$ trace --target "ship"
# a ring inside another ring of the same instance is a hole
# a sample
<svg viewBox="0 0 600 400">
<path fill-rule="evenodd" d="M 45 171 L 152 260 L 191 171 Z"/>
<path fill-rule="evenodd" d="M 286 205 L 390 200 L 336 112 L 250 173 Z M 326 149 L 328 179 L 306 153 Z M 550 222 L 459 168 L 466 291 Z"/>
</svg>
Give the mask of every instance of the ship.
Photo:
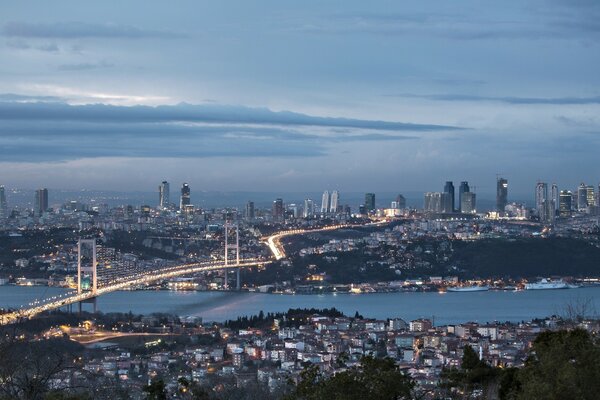
<svg viewBox="0 0 600 400">
<path fill-rule="evenodd" d="M 526 290 L 534 290 L 555 289 L 567 289 L 572 287 L 561 279 L 557 280 L 549 280 L 544 278 L 537 282 L 532 283 L 528 283 L 524 286 Z"/>
<path fill-rule="evenodd" d="M 489 290 L 489 286 L 485 285 L 479 286 L 481 285 L 474 285 L 470 286 L 466 286 L 448 287 L 446 290 L 449 292 L 470 292 L 487 291 Z"/>
</svg>

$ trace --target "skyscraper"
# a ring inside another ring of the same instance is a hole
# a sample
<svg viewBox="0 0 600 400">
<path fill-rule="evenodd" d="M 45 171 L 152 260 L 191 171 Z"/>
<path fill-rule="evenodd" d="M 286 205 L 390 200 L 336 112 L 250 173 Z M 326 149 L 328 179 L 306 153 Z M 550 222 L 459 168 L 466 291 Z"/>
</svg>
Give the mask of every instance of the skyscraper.
<svg viewBox="0 0 600 400">
<path fill-rule="evenodd" d="M 365 196 L 365 203 L 364 205 L 367 212 L 369 212 L 374 211 L 376 206 L 375 195 L 374 193 L 366 193 Z"/>
<path fill-rule="evenodd" d="M 560 201 L 559 196 L 559 192 L 557 184 L 553 183 L 551 187 L 551 200 L 550 198 L 551 206 L 551 210 L 556 216 L 556 214 L 559 209 L 559 205 Z"/>
<path fill-rule="evenodd" d="M 587 187 L 585 183 L 581 183 L 578 188 L 577 191 L 577 207 L 578 211 L 585 211 L 587 207 Z"/>
<path fill-rule="evenodd" d="M 34 208 L 34 216 L 41 216 L 48 208 L 48 189 L 42 188 L 35 191 Z"/>
<path fill-rule="evenodd" d="M 427 212 L 438 213 L 442 212 L 443 207 L 442 202 L 443 193 L 439 192 L 427 192 L 424 196 L 424 211 Z"/>
<path fill-rule="evenodd" d="M 170 198 L 170 186 L 168 182 L 164 181 L 160 184 L 159 189 L 159 208 L 164 209 L 168 207 L 169 206 Z"/>
<path fill-rule="evenodd" d="M 450 213 L 454 212 L 455 208 L 455 189 L 452 181 L 447 181 L 445 184 L 444 188 L 444 192 L 445 194 L 444 199 L 443 212 Z"/>
<path fill-rule="evenodd" d="M 548 223 L 548 222 L 553 223 L 555 215 L 551 200 L 548 196 L 548 184 L 544 182 L 538 182 L 536 185 L 536 191 L 535 195 L 536 201 L 536 210 L 539 218 L 541 222 Z"/>
<path fill-rule="evenodd" d="M 284 211 L 283 201 L 280 197 L 273 202 L 272 211 L 272 215 L 274 220 L 277 221 L 283 221 Z"/>
<path fill-rule="evenodd" d="M 461 200 L 461 204 L 460 206 L 461 212 L 467 214 L 471 214 L 476 213 L 476 194 L 468 191 L 462 193 L 462 196 L 460 196 Z"/>
<path fill-rule="evenodd" d="M 462 202 L 463 194 L 471 191 L 470 190 L 470 189 L 467 181 L 462 181 L 460 184 L 459 188 L 458 199 L 458 212 L 462 212 Z"/>
<path fill-rule="evenodd" d="M 183 183 L 181 190 L 180 204 L 180 208 L 183 212 L 185 208 L 191 204 L 190 198 L 191 192 L 190 187 L 187 183 Z"/>
<path fill-rule="evenodd" d="M 325 214 L 329 211 L 330 199 L 329 191 L 324 191 L 323 195 L 322 196 L 321 210 L 321 214 Z"/>
<path fill-rule="evenodd" d="M 336 190 L 334 190 L 331 195 L 329 211 L 331 213 L 336 213 L 337 211 L 339 200 L 339 192 Z"/>
<path fill-rule="evenodd" d="M 560 193 L 559 202 L 559 215 L 564 218 L 571 216 L 572 207 L 572 203 L 573 197 L 571 192 L 563 189 Z"/>
<path fill-rule="evenodd" d="M 587 187 L 586 185 L 586 200 L 588 208 L 590 206 L 596 205 L 595 204 L 595 199 L 594 188 L 592 185 L 588 185 Z"/>
<path fill-rule="evenodd" d="M 8 218 L 8 209 L 6 197 L 5 192 L 5 187 L 2 185 L 0 185 L 0 220 L 2 220 Z"/>
<path fill-rule="evenodd" d="M 250 201 L 248 201 L 246 207 L 246 212 L 245 217 L 246 215 L 246 220 L 251 221 L 255 219 L 255 207 L 254 202 Z"/>
<path fill-rule="evenodd" d="M 507 179 L 503 178 L 497 178 L 497 184 L 496 207 L 496 212 L 503 213 L 508 202 L 508 183 Z"/>
<path fill-rule="evenodd" d="M 304 201 L 303 216 L 304 218 L 308 218 L 313 216 L 314 214 L 314 201 L 311 199 L 305 199 Z"/>
<path fill-rule="evenodd" d="M 396 202 L 397 208 L 401 209 L 405 209 L 406 207 L 406 198 L 401 194 L 399 194 L 396 198 Z"/>
</svg>

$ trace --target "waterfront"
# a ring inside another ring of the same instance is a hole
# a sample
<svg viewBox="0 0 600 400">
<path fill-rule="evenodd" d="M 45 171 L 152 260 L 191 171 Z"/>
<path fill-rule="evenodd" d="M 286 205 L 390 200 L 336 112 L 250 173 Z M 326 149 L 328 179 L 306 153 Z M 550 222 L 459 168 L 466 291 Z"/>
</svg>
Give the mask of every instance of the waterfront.
<svg viewBox="0 0 600 400">
<path fill-rule="evenodd" d="M 578 289 L 507 292 L 497 291 L 463 293 L 407 292 L 366 294 L 284 295 L 239 292 L 153 291 L 128 291 L 114 292 L 98 298 L 98 309 L 103 312 L 132 312 L 136 314 L 147 314 L 157 312 L 176 314 L 182 316 L 200 316 L 206 321 L 222 321 L 240 316 L 257 314 L 261 310 L 265 312 L 285 311 L 291 308 L 327 308 L 334 307 L 349 315 L 353 315 L 357 311 L 365 317 L 383 319 L 391 317 L 398 317 L 408 320 L 424 317 L 435 319 L 436 324 L 450 324 L 471 321 L 481 322 L 494 321 L 505 321 L 518 322 L 560 314 L 566 305 L 581 300 L 591 300 L 595 312 L 600 305 L 600 287 L 587 287 Z M 0 286 L 0 307 L 20 307 L 35 299 L 65 293 L 64 289 L 45 287 Z M 83 309 L 90 309 L 90 305 L 85 304 Z"/>
</svg>

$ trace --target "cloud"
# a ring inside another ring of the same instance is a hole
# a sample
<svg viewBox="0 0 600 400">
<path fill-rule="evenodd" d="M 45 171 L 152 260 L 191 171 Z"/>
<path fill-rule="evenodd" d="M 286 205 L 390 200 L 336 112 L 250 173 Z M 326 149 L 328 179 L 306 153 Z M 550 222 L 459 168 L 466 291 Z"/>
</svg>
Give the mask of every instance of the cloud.
<svg viewBox="0 0 600 400">
<path fill-rule="evenodd" d="M 182 34 L 169 31 L 148 30 L 129 25 L 123 25 L 111 23 L 103 24 L 96 24 L 80 22 L 33 23 L 25 22 L 7 22 L 1 30 L 3 36 L 15 38 L 43 38 L 66 39 L 89 38 L 109 38 L 130 39 L 153 38 L 171 39 L 184 37 Z"/>
<path fill-rule="evenodd" d="M 56 53 L 60 51 L 60 48 L 54 43 L 45 43 L 33 45 L 29 43 L 19 39 L 15 40 L 8 40 L 6 43 L 7 47 L 17 50 L 36 50 L 46 52 Z"/>
<path fill-rule="evenodd" d="M 92 63 L 88 63 L 66 64 L 58 65 L 58 69 L 64 71 L 80 71 L 100 69 L 110 68 L 114 67 L 114 64 L 103 61 L 104 62 Z"/>
<path fill-rule="evenodd" d="M 343 144 L 419 140 L 417 134 L 399 134 L 395 131 L 427 131 L 457 128 L 381 121 L 317 117 L 289 112 L 280 112 L 236 106 L 196 106 L 188 105 L 149 107 L 129 107 L 98 105 L 74 106 L 59 102 L 53 98 L 5 94 L 0 96 L 0 123 L 0 159 L 5 162 L 47 162 L 89 158 L 114 157 L 147 158 L 199 158 L 222 157 L 251 158 L 262 157 L 281 158 L 314 157 L 326 155 Z M 30 102 L 36 100 L 47 100 L 50 102 Z"/>
<path fill-rule="evenodd" d="M 499 102 L 511 104 L 524 104 L 533 105 L 537 104 L 548 105 L 575 105 L 596 104 L 600 104 L 600 96 L 582 97 L 562 97 L 548 98 L 526 97 L 497 96 L 485 96 L 454 94 L 438 94 L 428 95 L 406 94 L 388 95 L 386 96 L 399 97 L 420 98 L 439 101 L 477 102 L 482 101 L 495 102 Z"/>
<path fill-rule="evenodd" d="M 64 102 L 65 100 L 64 98 L 56 96 L 38 96 L 26 95 L 10 93 L 0 94 L 0 102 Z"/>
<path fill-rule="evenodd" d="M 131 106 L 127 107 L 101 104 L 76 105 L 70 105 L 62 103 L 13 103 L 8 102 L 0 104 L 0 120 L 67 120 L 71 121 L 136 123 L 145 122 L 163 122 L 214 123 L 282 125 L 293 126 L 311 126 L 335 128 L 348 128 L 369 129 L 387 131 L 430 131 L 457 130 L 463 128 L 452 126 L 357 119 L 313 116 L 287 111 L 275 111 L 265 108 L 253 108 L 241 106 L 205 105 L 192 105 L 184 103 L 172 106 L 165 105 L 153 107 L 147 106 Z"/>
</svg>

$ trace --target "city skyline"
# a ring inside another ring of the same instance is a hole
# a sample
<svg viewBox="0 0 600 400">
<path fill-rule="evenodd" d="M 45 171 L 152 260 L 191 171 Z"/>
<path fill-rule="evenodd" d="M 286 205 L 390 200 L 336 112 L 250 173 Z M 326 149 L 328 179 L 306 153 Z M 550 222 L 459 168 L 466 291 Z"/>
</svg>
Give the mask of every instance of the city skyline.
<svg viewBox="0 0 600 400">
<path fill-rule="evenodd" d="M 486 5 L 471 1 L 392 4 L 359 2 L 294 4 L 270 3 L 254 6 L 241 2 L 223 4 L 132 2 L 118 10 L 109 2 L 95 4 L 27 2 L 6 5 L 0 18 L 0 55 L 4 61 L 0 81 L 1 180 L 4 185 L 74 189 L 90 185 L 107 190 L 144 190 L 155 185 L 155 176 L 213 190 L 267 191 L 276 186 L 281 191 L 318 191 L 334 186 L 343 192 L 386 190 L 391 183 L 417 191 L 430 191 L 441 170 L 448 171 L 455 182 L 466 180 L 477 185 L 480 193 L 495 192 L 494 182 L 488 177 L 498 174 L 509 177 L 513 193 L 529 193 L 532 180 L 554 181 L 563 188 L 571 181 L 594 182 L 600 109 L 597 87 L 598 32 L 594 24 L 600 14 L 600 6 L 594 2 L 538 1 Z"/>
</svg>

